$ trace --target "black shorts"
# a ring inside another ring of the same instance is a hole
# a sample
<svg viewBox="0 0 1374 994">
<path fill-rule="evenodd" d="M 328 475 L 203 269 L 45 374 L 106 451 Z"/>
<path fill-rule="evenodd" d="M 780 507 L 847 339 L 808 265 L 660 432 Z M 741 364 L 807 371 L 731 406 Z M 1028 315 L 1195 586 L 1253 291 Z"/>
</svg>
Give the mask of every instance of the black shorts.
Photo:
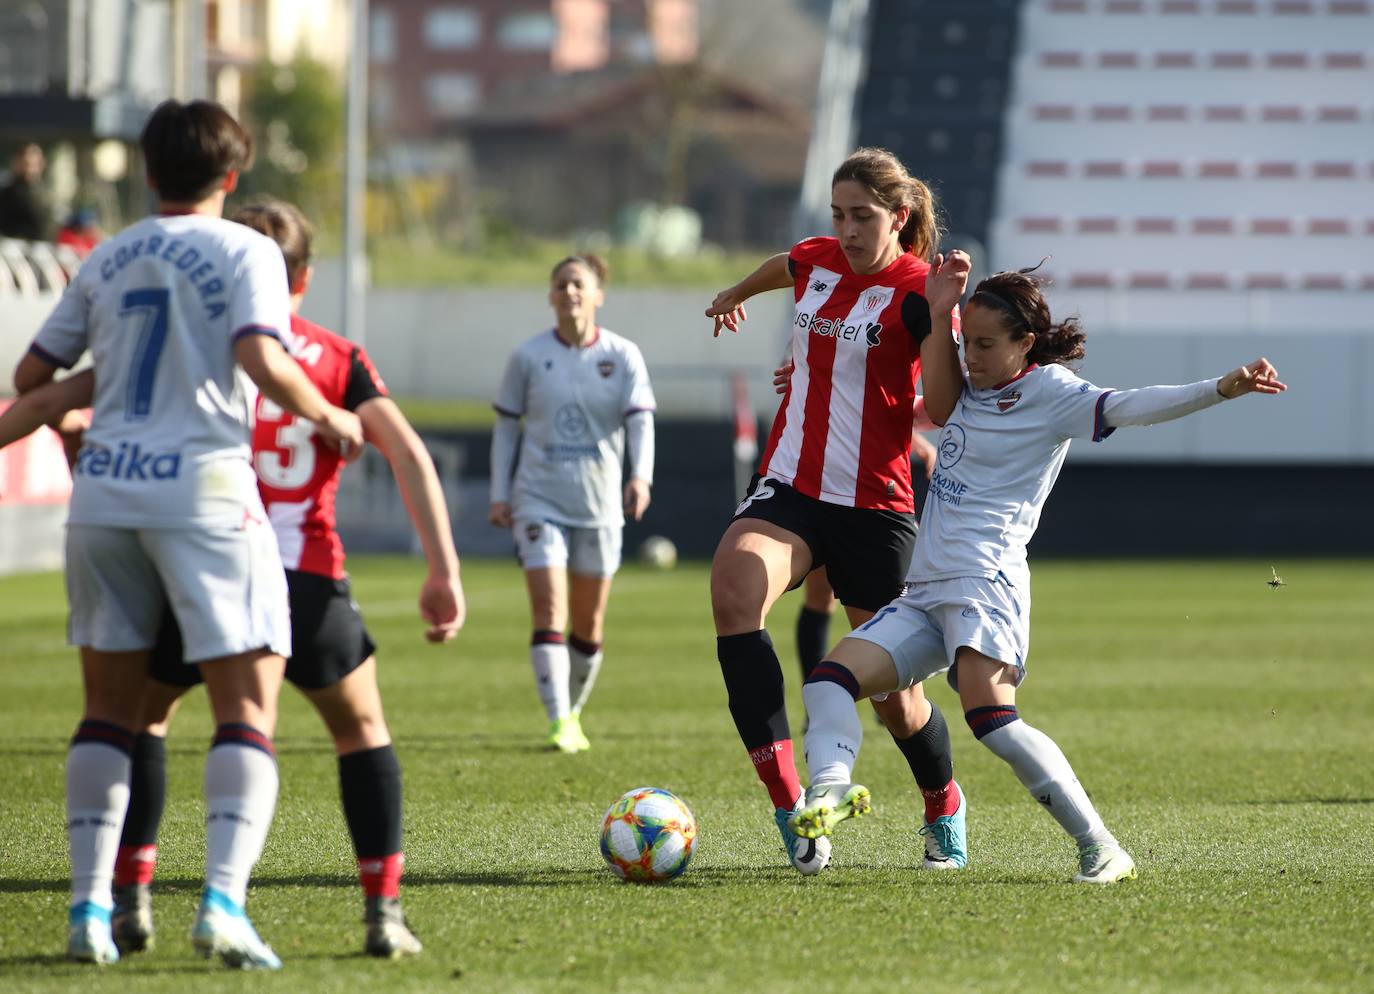
<svg viewBox="0 0 1374 994">
<path fill-rule="evenodd" d="M 831 504 L 799 493 L 788 484 L 755 476 L 735 518 L 758 518 L 797 534 L 810 548 L 814 568 L 825 566 L 832 590 L 843 605 L 875 612 L 901 595 L 914 548 L 916 524 L 913 514 L 880 509 L 864 509 Z"/>
<path fill-rule="evenodd" d="M 285 678 L 302 690 L 316 690 L 335 685 L 374 654 L 376 646 L 366 629 L 357 606 L 352 600 L 349 582 L 304 572 L 287 570 L 291 618 L 293 654 L 286 666 Z M 198 666 L 184 663 L 181 635 L 172 612 L 168 610 L 150 659 L 150 677 L 173 686 L 190 687 L 202 682 Z"/>
</svg>

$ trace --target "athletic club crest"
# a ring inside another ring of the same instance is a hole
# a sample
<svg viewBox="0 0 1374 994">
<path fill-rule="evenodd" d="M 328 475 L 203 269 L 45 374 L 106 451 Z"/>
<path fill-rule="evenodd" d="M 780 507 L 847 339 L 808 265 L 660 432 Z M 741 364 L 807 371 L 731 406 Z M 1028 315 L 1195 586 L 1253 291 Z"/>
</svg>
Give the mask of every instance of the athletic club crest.
<svg viewBox="0 0 1374 994">
<path fill-rule="evenodd" d="M 536 523 L 531 523 L 526 526 L 525 531 L 528 541 L 533 542 L 537 541 L 540 537 L 542 530 L 541 524 Z"/>
<path fill-rule="evenodd" d="M 615 369 L 615 363 L 611 360 L 602 360 L 597 364 L 598 371 L 603 379 L 611 377 Z"/>
<path fill-rule="evenodd" d="M 997 408 L 1002 412 L 1008 411 L 1018 403 L 1022 396 L 1020 390 L 1013 390 L 1005 393 L 999 397 L 996 403 Z"/>
<path fill-rule="evenodd" d="M 869 312 L 880 309 L 886 299 L 884 294 L 874 292 L 866 295 L 863 301 L 864 310 Z"/>
</svg>

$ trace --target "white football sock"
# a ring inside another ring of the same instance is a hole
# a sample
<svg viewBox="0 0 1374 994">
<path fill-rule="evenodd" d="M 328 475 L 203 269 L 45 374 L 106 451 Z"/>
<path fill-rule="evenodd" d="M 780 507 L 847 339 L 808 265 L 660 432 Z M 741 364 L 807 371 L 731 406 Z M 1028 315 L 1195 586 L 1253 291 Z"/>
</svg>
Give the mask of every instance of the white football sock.
<svg viewBox="0 0 1374 994">
<path fill-rule="evenodd" d="M 1080 847 L 1091 845 L 1117 845 L 1116 839 L 1106 829 L 1101 818 L 1079 782 L 1069 762 L 1055 742 L 1042 732 L 1019 719 L 985 734 L 979 741 L 1008 763 L 1035 800 L 1043 806 Z"/>
<path fill-rule="evenodd" d="M 586 654 L 574 643 L 570 642 L 568 648 L 570 667 L 569 690 L 572 713 L 580 713 L 590 695 L 603 660 L 603 652 L 599 645 L 594 653 Z"/>
<path fill-rule="evenodd" d="M 273 816 L 278 790 L 278 771 L 274 756 L 259 748 L 234 742 L 220 742 L 211 748 L 205 764 L 204 785 L 207 802 L 206 886 L 218 890 L 240 907 L 244 906 L 250 874 L 262 852 Z"/>
<path fill-rule="evenodd" d="M 820 681 L 803 685 L 803 695 L 809 723 L 805 737 L 805 756 L 812 786 L 835 783 L 849 783 L 852 779 L 852 768 L 856 762 L 863 735 L 863 730 L 854 699 L 848 691 L 834 682 Z"/>
<path fill-rule="evenodd" d="M 530 645 L 530 657 L 536 680 L 537 689 L 550 721 L 567 717 L 570 711 L 569 690 L 570 661 L 568 647 L 563 643 L 546 642 Z"/>
<path fill-rule="evenodd" d="M 112 889 L 114 866 L 130 792 L 131 760 L 129 754 L 111 745 L 80 740 L 70 747 L 66 764 L 66 803 L 72 876 L 72 905 L 90 902 L 107 909 L 113 908 Z"/>
</svg>

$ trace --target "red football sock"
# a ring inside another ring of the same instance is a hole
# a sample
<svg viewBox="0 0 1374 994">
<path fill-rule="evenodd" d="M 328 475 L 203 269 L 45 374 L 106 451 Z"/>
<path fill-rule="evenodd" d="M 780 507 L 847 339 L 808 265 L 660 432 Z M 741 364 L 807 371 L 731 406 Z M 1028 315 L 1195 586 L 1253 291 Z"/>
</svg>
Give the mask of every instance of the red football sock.
<svg viewBox="0 0 1374 994">
<path fill-rule="evenodd" d="M 114 875 L 114 885 L 119 887 L 137 884 L 147 885 L 151 883 L 155 872 L 157 849 L 156 845 L 145 845 L 141 846 L 120 846 L 117 852 Z"/>
<path fill-rule="evenodd" d="M 398 852 L 387 856 L 378 858 L 362 858 L 358 860 L 360 882 L 367 897 L 399 898 L 399 884 L 402 874 L 404 862 L 404 853 Z"/>
<path fill-rule="evenodd" d="M 957 784 L 952 780 L 942 788 L 934 790 L 921 789 L 925 804 L 925 822 L 930 824 L 940 817 L 952 815 L 957 811 L 961 800 L 961 794 Z"/>
<path fill-rule="evenodd" d="M 766 787 L 774 807 L 791 810 L 801 795 L 801 788 L 794 761 L 792 740 L 786 739 L 750 751 L 749 755 L 760 780 Z"/>
</svg>

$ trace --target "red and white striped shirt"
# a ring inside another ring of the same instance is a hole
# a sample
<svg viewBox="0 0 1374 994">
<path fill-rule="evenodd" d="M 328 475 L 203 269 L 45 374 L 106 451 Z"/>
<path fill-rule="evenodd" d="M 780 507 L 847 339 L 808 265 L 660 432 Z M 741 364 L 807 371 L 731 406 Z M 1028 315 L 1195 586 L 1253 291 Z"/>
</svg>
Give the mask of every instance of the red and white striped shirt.
<svg viewBox="0 0 1374 994">
<path fill-rule="evenodd" d="M 910 460 L 913 403 L 920 365 L 919 344 L 930 328 L 929 308 L 923 295 L 929 263 L 907 252 L 877 274 L 854 274 L 835 237 L 816 237 L 798 243 L 788 255 L 797 305 L 792 332 L 793 370 L 760 466 L 759 474 L 788 484 L 800 493 L 832 504 L 914 513 Z"/>
</svg>

